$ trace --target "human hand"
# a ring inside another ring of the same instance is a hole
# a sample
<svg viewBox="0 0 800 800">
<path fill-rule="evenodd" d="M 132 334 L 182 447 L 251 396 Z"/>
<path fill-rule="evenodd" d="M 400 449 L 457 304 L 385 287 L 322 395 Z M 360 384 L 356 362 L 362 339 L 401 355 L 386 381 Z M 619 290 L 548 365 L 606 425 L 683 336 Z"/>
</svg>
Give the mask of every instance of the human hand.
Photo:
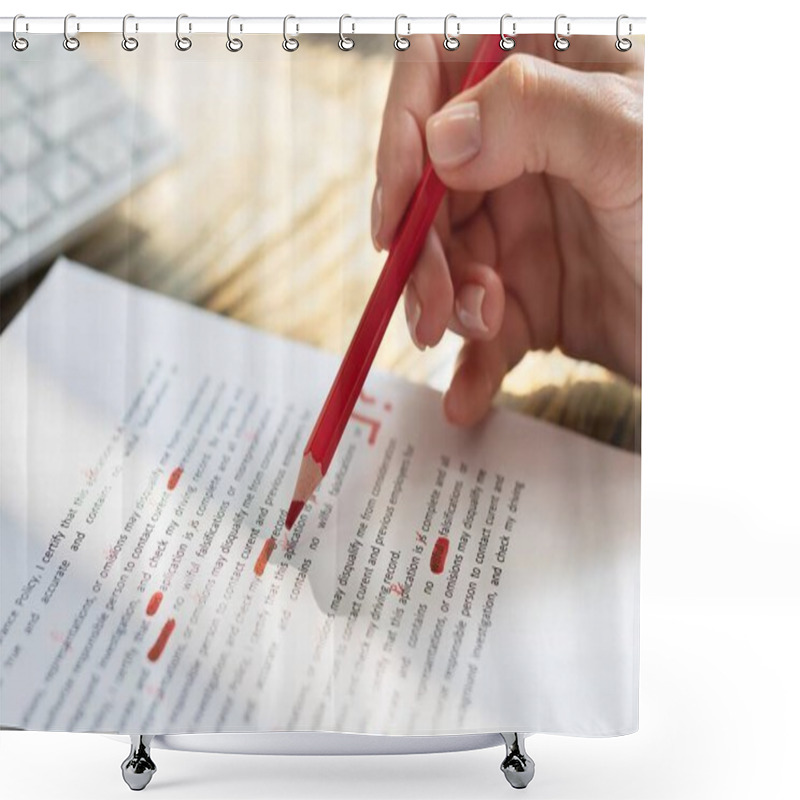
<svg viewBox="0 0 800 800">
<path fill-rule="evenodd" d="M 397 58 L 383 118 L 372 210 L 372 237 L 378 250 L 388 248 L 429 156 L 448 191 L 405 290 L 405 310 L 411 336 L 418 348 L 437 344 L 448 327 L 466 339 L 444 402 L 446 416 L 454 423 L 471 426 L 485 415 L 505 375 L 529 350 L 559 347 L 568 355 L 597 362 L 636 381 L 640 381 L 641 235 L 642 185 L 641 165 L 643 48 L 619 54 L 606 37 L 583 37 L 566 52 L 556 53 L 550 36 L 518 37 L 515 52 L 478 85 L 454 97 L 476 42 L 464 42 L 455 55 L 444 50 L 437 38 L 415 36 L 416 61 L 401 53 Z"/>
</svg>

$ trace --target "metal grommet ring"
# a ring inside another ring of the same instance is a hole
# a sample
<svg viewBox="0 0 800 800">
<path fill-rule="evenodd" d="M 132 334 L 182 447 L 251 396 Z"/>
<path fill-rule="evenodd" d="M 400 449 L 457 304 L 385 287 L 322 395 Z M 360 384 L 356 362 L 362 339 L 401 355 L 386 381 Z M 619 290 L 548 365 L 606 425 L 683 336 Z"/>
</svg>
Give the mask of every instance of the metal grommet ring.
<svg viewBox="0 0 800 800">
<path fill-rule="evenodd" d="M 339 39 L 338 46 L 343 51 L 347 51 L 352 50 L 355 44 L 354 40 L 344 36 L 343 29 L 343 24 L 345 19 L 352 19 L 351 15 L 345 14 L 340 17 L 339 24 Z M 356 31 L 354 22 L 352 25 L 352 32 Z"/>
<path fill-rule="evenodd" d="M 28 40 L 18 35 L 17 28 L 18 20 L 25 19 L 25 15 L 19 14 L 14 16 L 12 26 L 12 46 L 15 51 L 21 52 L 27 49 L 29 45 Z"/>
<path fill-rule="evenodd" d="M 299 39 L 288 37 L 287 30 L 288 21 L 296 19 L 293 15 L 288 15 L 284 18 L 283 33 L 284 40 L 282 44 L 283 48 L 288 52 L 294 52 L 299 46 Z M 299 26 L 297 26 L 297 31 L 299 34 Z"/>
<path fill-rule="evenodd" d="M 515 40 L 504 33 L 504 23 L 506 19 L 512 18 L 512 14 L 503 14 L 500 20 L 500 38 L 499 45 L 502 50 L 508 51 L 514 48 L 515 44 Z M 515 22 L 512 22 L 512 36 L 516 34 L 516 26 Z"/>
<path fill-rule="evenodd" d="M 69 13 L 64 17 L 64 38 L 63 45 L 64 49 L 72 52 L 78 49 L 80 45 L 80 42 L 78 38 L 74 36 L 70 36 L 68 32 L 68 21 L 75 18 L 77 15 Z M 76 30 L 79 30 L 79 25 L 76 25 Z"/>
<path fill-rule="evenodd" d="M 237 52 L 241 50 L 243 46 L 243 43 L 241 39 L 231 36 L 231 22 L 235 19 L 239 19 L 238 15 L 230 15 L 227 21 L 226 36 L 227 34 L 226 48 L 231 52 Z M 241 25 L 240 30 L 241 32 Z"/>
<path fill-rule="evenodd" d="M 569 47 L 570 43 L 567 39 L 560 36 L 558 29 L 558 24 L 560 19 L 567 19 L 566 15 L 560 14 L 555 17 L 554 28 L 554 33 L 555 37 L 554 44 L 554 48 L 559 51 L 564 51 Z M 568 20 L 567 25 L 567 36 L 570 36 L 570 23 Z"/>
<path fill-rule="evenodd" d="M 407 19 L 407 16 L 400 14 L 395 19 L 395 39 L 394 46 L 397 51 L 406 51 L 411 45 L 410 39 L 399 36 L 399 23 L 400 19 Z M 410 23 L 407 23 L 408 35 L 410 35 Z"/>
<path fill-rule="evenodd" d="M 626 52 L 631 49 L 632 43 L 630 39 L 620 37 L 620 22 L 624 19 L 629 19 L 627 15 L 621 15 L 617 18 L 616 25 L 616 38 L 617 40 L 615 44 L 616 49 L 621 52 Z M 632 26 L 630 22 L 628 24 L 628 34 L 632 34 Z"/>
<path fill-rule="evenodd" d="M 127 31 L 127 20 L 136 18 L 131 14 L 127 14 L 123 17 L 122 28 L 122 40 L 121 45 L 124 50 L 131 52 L 137 49 L 139 45 L 138 39 L 128 36 Z"/>
<path fill-rule="evenodd" d="M 454 51 L 460 46 L 460 42 L 457 37 L 460 31 L 460 23 L 456 22 L 456 37 L 451 37 L 448 32 L 448 24 L 450 19 L 457 19 L 456 14 L 448 14 L 444 20 L 444 36 L 443 47 L 449 51 Z"/>
<path fill-rule="evenodd" d="M 175 45 L 178 50 L 184 52 L 190 49 L 192 45 L 192 40 L 187 36 L 181 35 L 180 28 L 180 23 L 181 19 L 189 18 L 187 14 L 179 14 L 176 19 L 176 38 Z M 191 33 L 191 22 L 189 25 L 189 30 Z"/>
</svg>

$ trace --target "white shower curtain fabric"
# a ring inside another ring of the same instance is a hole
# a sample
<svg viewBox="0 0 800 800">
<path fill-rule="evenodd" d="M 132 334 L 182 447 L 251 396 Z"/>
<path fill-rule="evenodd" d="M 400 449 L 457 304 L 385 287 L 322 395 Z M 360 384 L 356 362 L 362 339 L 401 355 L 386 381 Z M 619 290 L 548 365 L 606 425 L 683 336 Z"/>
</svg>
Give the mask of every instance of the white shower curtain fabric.
<svg viewBox="0 0 800 800">
<path fill-rule="evenodd" d="M 134 52 L 120 48 L 120 36 L 85 34 L 71 53 L 60 36 L 36 35 L 24 53 L 0 39 L 0 204 L 3 332 L 0 338 L 0 549 L 0 721 L 4 727 L 118 733 L 203 733 L 316 730 L 403 735 L 521 731 L 607 737 L 638 729 L 642 77 L 644 40 L 622 53 L 612 37 L 574 37 L 565 52 L 553 47 L 553 36 L 523 35 L 488 79 L 453 102 L 476 42 L 448 53 L 438 37 L 415 36 L 401 53 L 390 36 L 357 35 L 352 51 L 341 52 L 334 37 L 305 35 L 292 53 L 273 35 L 249 36 L 235 53 L 219 35 L 194 35 L 190 50 L 178 51 L 173 34 L 142 34 Z M 330 471 L 290 533 L 283 527 L 304 445 L 374 284 L 429 148 L 448 190 L 405 297 L 394 314 Z M 486 419 L 461 427 L 446 418 L 441 397 L 463 360 L 492 373 L 521 360 Z M 472 299 L 481 303 L 493 336 L 475 332 Z"/>
</svg>

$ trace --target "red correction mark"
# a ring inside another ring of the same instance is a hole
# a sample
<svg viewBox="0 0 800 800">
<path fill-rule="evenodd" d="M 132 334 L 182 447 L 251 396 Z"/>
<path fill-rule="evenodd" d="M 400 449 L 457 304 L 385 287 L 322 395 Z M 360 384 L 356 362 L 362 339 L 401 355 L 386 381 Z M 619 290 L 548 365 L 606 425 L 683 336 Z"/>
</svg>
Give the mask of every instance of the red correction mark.
<svg viewBox="0 0 800 800">
<path fill-rule="evenodd" d="M 183 469 L 180 467 L 176 467 L 171 473 L 168 480 L 167 485 L 167 489 L 171 491 L 175 489 L 183 473 Z"/>
<path fill-rule="evenodd" d="M 254 571 L 258 576 L 262 576 L 267 563 L 276 545 L 275 539 L 270 537 L 264 544 L 262 549 L 254 566 Z"/>
<path fill-rule="evenodd" d="M 355 421 L 363 423 L 369 426 L 370 430 L 368 442 L 371 445 L 375 443 L 380 427 L 380 421 L 365 416 L 355 412 L 350 416 Z"/>
<path fill-rule="evenodd" d="M 148 652 L 147 658 L 155 663 L 161 655 L 175 627 L 176 623 L 174 618 L 170 618 L 164 625 L 155 643 Z"/>
<path fill-rule="evenodd" d="M 157 590 L 151 597 L 148 603 L 146 610 L 146 614 L 149 616 L 153 616 L 157 611 L 163 598 L 163 593 Z"/>
<path fill-rule="evenodd" d="M 375 396 L 368 394 L 363 388 L 358 398 L 365 404 L 370 405 L 374 405 L 377 401 Z M 384 402 L 383 405 L 384 410 L 388 412 L 392 410 L 392 404 L 389 402 Z"/>
<path fill-rule="evenodd" d="M 439 537 L 433 549 L 430 561 L 430 568 L 434 574 L 440 574 L 443 572 L 449 547 L 449 540 L 444 537 Z"/>
</svg>

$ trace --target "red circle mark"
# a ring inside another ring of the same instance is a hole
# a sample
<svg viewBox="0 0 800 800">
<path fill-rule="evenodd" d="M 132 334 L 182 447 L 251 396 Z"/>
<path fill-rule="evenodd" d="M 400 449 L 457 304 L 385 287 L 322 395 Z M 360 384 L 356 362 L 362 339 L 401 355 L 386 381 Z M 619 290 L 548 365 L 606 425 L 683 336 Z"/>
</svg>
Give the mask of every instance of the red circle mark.
<svg viewBox="0 0 800 800">
<path fill-rule="evenodd" d="M 443 572 L 449 547 L 449 540 L 444 537 L 439 537 L 434 546 L 430 561 L 430 565 L 431 571 L 435 574 L 440 574 Z"/>
<path fill-rule="evenodd" d="M 175 627 L 176 623 L 175 618 L 170 618 L 164 625 L 155 643 L 148 652 L 147 657 L 149 660 L 155 662 L 161 655 Z"/>
<path fill-rule="evenodd" d="M 392 405 L 390 402 L 386 402 L 385 404 L 384 402 L 384 409 L 388 412 L 390 412 L 392 409 Z"/>
<path fill-rule="evenodd" d="M 163 598 L 163 593 L 157 590 L 151 597 L 148 603 L 146 610 L 146 614 L 149 616 L 153 616 L 157 611 Z"/>
<path fill-rule="evenodd" d="M 264 544 L 260 553 L 254 566 L 254 571 L 258 576 L 262 576 L 267 563 L 276 546 L 276 542 L 274 538 L 270 537 Z"/>
<path fill-rule="evenodd" d="M 167 485 L 167 489 L 171 491 L 175 489 L 183 473 L 183 469 L 180 467 L 176 467 L 171 473 L 168 480 Z"/>
</svg>

